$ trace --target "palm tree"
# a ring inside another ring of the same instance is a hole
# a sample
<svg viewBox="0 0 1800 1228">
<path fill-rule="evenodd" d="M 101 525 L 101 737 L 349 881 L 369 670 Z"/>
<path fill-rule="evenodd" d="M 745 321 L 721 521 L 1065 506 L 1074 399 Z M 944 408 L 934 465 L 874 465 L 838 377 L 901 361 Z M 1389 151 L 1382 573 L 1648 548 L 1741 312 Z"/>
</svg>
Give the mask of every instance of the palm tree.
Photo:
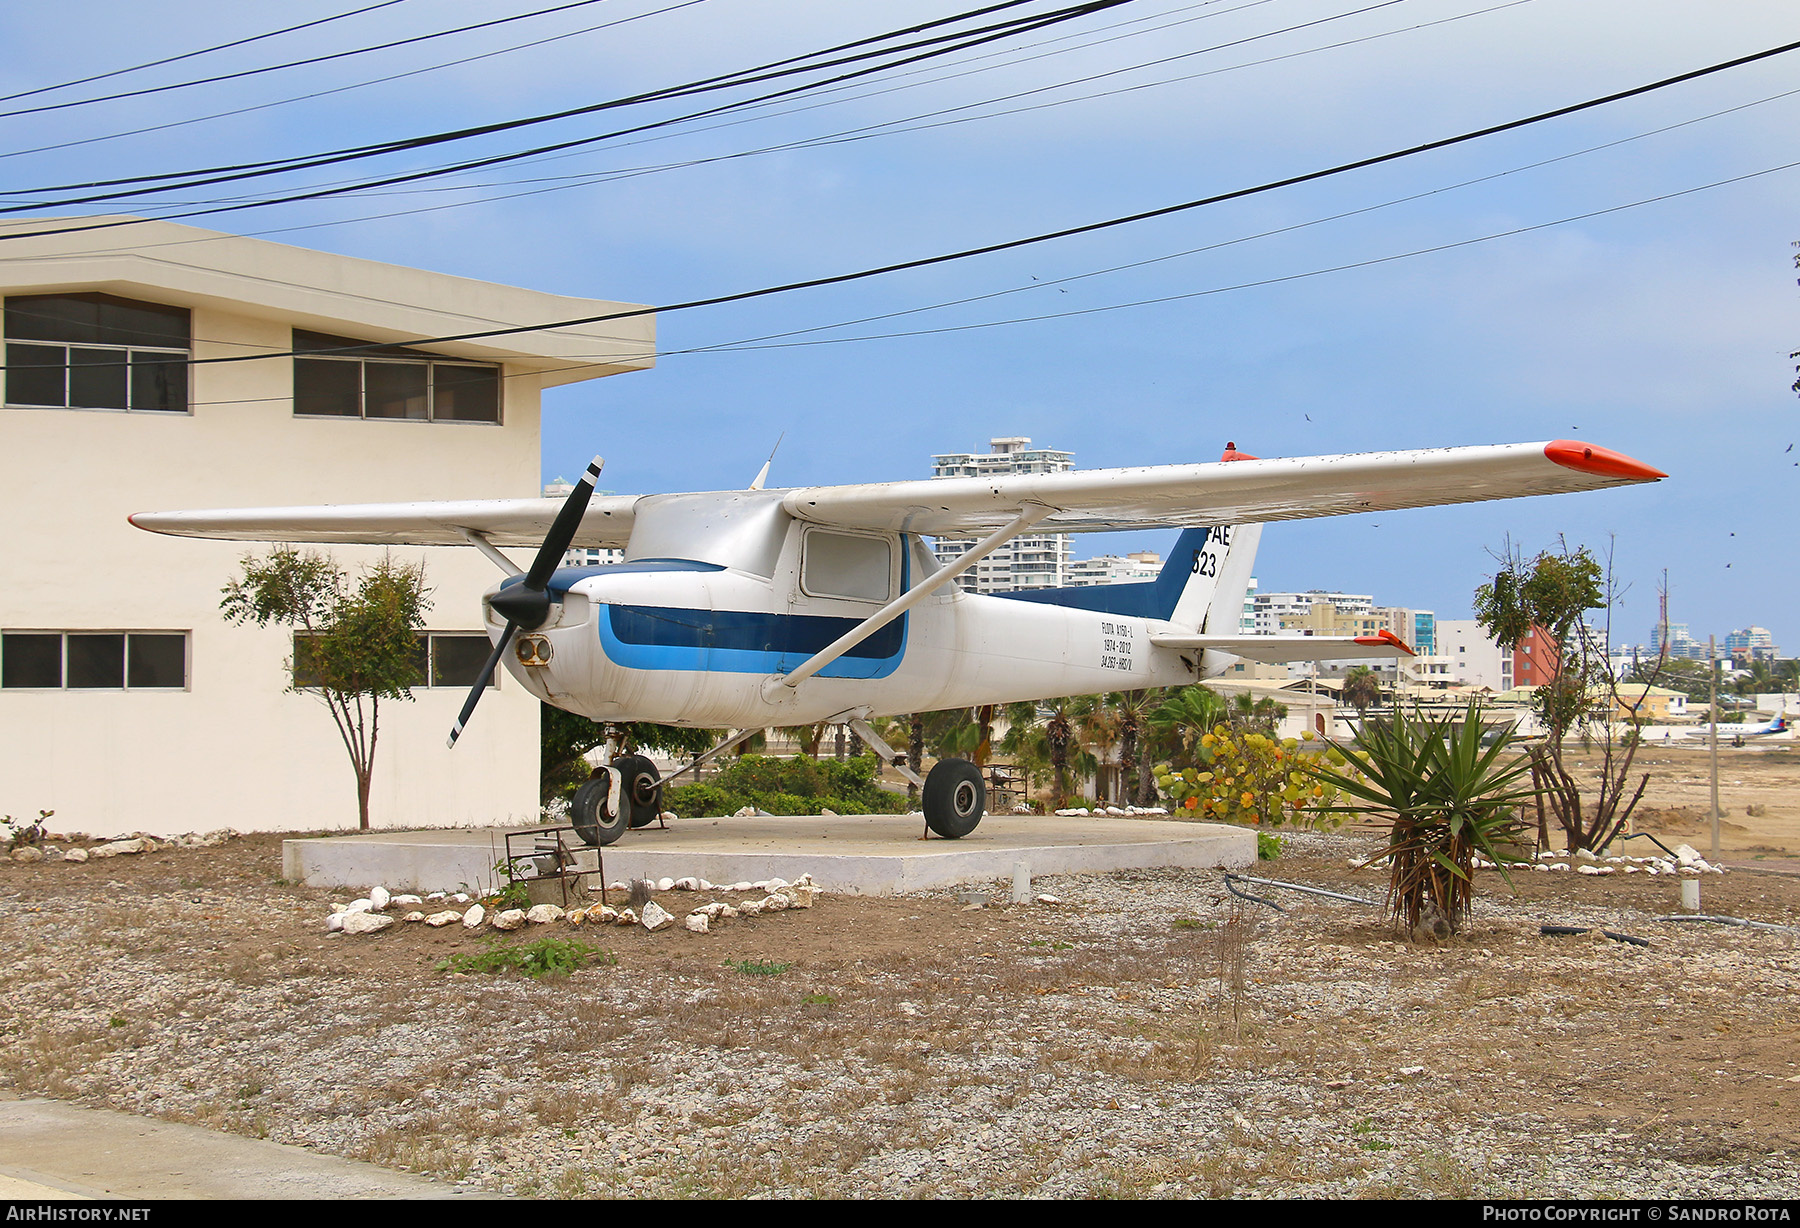
<svg viewBox="0 0 1800 1228">
<path fill-rule="evenodd" d="M 1145 801 L 1146 794 L 1152 791 L 1149 757 L 1145 755 L 1140 765 L 1140 749 L 1144 744 L 1147 718 L 1162 701 L 1162 688 L 1153 688 L 1112 694 L 1108 699 L 1117 715 L 1120 752 L 1120 782 L 1127 804 L 1150 805 L 1154 803 L 1153 794 Z"/>
<path fill-rule="evenodd" d="M 1341 693 L 1342 700 L 1357 709 L 1359 727 L 1364 723 L 1368 709 L 1380 703 L 1381 696 L 1378 676 L 1367 666 L 1358 666 L 1347 674 Z"/>
<path fill-rule="evenodd" d="M 1114 746 L 1118 745 L 1121 737 L 1120 718 L 1112 703 L 1113 696 L 1101 694 L 1081 697 L 1073 701 L 1072 710 L 1077 719 L 1078 740 L 1081 745 L 1094 747 L 1098 753 L 1089 757 L 1094 763 L 1093 774 L 1098 781 L 1099 771 Z M 1118 799 L 1106 797 L 1108 790 L 1096 787 L 1096 799 L 1102 802 Z M 1122 780 L 1118 792 L 1124 792 Z"/>
<path fill-rule="evenodd" d="M 1230 710 L 1225 700 L 1216 693 L 1201 685 L 1191 685 L 1167 694 L 1163 702 L 1147 715 L 1147 723 L 1166 740 L 1173 756 L 1191 760 L 1199 738 L 1229 718 Z"/>
<path fill-rule="evenodd" d="M 1044 735 L 1055 777 L 1055 799 L 1059 808 L 1067 804 L 1068 788 L 1068 770 L 1070 753 L 1076 742 L 1076 732 L 1070 699 L 1062 698 L 1052 702 L 1044 727 Z"/>
</svg>

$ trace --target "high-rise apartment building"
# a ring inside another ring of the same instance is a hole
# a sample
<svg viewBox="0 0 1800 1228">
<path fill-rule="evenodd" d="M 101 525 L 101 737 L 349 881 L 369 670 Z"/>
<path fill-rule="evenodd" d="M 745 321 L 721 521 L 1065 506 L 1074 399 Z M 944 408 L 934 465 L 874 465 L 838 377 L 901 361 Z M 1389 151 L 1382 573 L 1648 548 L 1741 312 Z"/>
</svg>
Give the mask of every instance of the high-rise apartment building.
<svg viewBox="0 0 1800 1228">
<path fill-rule="evenodd" d="M 1034 534 L 1028 531 L 983 558 L 957 581 L 967 592 L 988 593 L 1057 587 L 1070 583 L 1071 552 L 1068 533 Z M 991 438 L 989 453 L 953 453 L 932 456 L 934 478 L 979 478 L 1009 475 L 1055 473 L 1074 469 L 1071 452 L 1032 447 L 1029 437 Z M 974 537 L 945 537 L 934 540 L 934 549 L 939 562 L 948 566 L 975 543 Z"/>
</svg>

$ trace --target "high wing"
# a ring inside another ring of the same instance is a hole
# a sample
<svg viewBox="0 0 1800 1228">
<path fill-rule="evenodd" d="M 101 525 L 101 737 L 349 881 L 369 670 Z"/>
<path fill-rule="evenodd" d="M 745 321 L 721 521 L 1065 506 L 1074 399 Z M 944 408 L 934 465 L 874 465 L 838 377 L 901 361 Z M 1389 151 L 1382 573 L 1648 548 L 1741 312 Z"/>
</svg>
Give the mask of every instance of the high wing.
<svg viewBox="0 0 1800 1228">
<path fill-rule="evenodd" d="M 138 528 L 167 534 L 235 540 L 354 544 L 469 545 L 464 530 L 481 535 L 491 545 L 536 548 L 546 537 L 564 500 L 551 498 L 335 505 L 137 513 L 128 518 Z M 572 542 L 577 546 L 624 548 L 629 538 L 638 496 L 599 496 L 592 499 Z"/>
<path fill-rule="evenodd" d="M 779 499 L 790 516 L 821 525 L 937 535 L 965 535 L 1003 529 L 1026 509 L 1051 509 L 1032 532 L 1068 532 L 1252 523 L 1596 489 L 1659 480 L 1664 473 L 1615 451 L 1573 441 L 1400 451 L 1264 460 L 1230 452 L 1225 462 L 980 478 L 931 479 L 760 492 L 751 497 Z M 463 545 L 476 533 L 492 545 L 534 547 L 542 542 L 562 503 L 552 498 L 137 513 L 129 518 L 136 527 L 168 534 L 253 541 Z M 576 546 L 625 547 L 641 496 L 613 495 L 593 498 L 571 542 Z"/>
<path fill-rule="evenodd" d="M 1577 491 L 1657 480 L 1668 475 L 1622 454 L 1576 441 L 1397 451 L 1266 460 L 1229 453 L 1226 462 L 982 478 L 956 478 L 799 489 L 785 495 L 785 510 L 799 519 L 841 527 L 962 536 L 1005 526 L 1023 506 L 1036 505 L 1054 509 L 1032 532 L 1068 532 L 1252 523 Z"/>
</svg>

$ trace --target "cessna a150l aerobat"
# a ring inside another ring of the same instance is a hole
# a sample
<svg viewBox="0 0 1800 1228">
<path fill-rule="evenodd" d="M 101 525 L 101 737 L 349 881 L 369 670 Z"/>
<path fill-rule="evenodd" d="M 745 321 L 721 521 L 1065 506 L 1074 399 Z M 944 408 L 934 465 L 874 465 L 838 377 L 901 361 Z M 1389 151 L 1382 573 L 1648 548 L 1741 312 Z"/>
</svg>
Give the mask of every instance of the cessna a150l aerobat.
<svg viewBox="0 0 1800 1228">
<path fill-rule="evenodd" d="M 1220 463 L 803 488 L 722 492 L 594 497 L 598 458 L 565 501 L 529 499 L 147 513 L 130 517 L 139 528 L 170 534 L 257 541 L 474 546 L 507 573 L 482 599 L 486 626 L 495 646 L 450 736 L 453 745 L 500 661 L 537 698 L 598 721 L 635 721 L 741 730 L 695 762 L 703 762 L 763 727 L 843 722 L 922 789 L 926 823 L 942 837 L 966 836 L 982 818 L 986 792 L 975 764 L 945 759 L 921 782 L 867 724 L 870 717 L 1189 683 L 1221 672 L 1238 658 L 1270 662 L 1412 655 L 1397 637 L 1242 636 L 1237 627 L 1263 522 L 1594 489 L 1659 480 L 1666 474 L 1621 454 L 1578 442 L 1556 442 L 1259 460 L 1228 446 Z M 981 596 L 960 591 L 951 581 L 1018 534 L 1164 528 L 1184 530 L 1157 580 Z M 661 782 L 647 758 L 623 756 L 577 794 L 571 819 L 589 843 L 607 844 L 659 814 Z M 560 567 L 570 546 L 624 548 L 624 562 L 596 567 Z M 980 539 L 950 566 L 940 566 L 922 537 L 949 535 Z M 498 547 L 536 547 L 531 568 L 522 572 Z"/>
</svg>

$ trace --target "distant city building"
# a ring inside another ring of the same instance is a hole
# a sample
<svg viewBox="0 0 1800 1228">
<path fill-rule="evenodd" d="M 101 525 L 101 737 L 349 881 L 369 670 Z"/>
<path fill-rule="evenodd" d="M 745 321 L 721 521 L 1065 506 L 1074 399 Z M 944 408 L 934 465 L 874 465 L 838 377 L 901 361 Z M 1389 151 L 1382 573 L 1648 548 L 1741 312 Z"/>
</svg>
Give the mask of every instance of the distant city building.
<svg viewBox="0 0 1800 1228">
<path fill-rule="evenodd" d="M 1724 640 L 1725 652 L 1736 666 L 1745 667 L 1751 662 L 1759 660 L 1773 662 L 1779 655 L 1777 646 L 1768 630 L 1757 625 L 1730 632 Z"/>
<path fill-rule="evenodd" d="M 1513 690 L 1514 655 L 1511 648 L 1496 644 L 1475 620 L 1445 620 L 1436 621 L 1438 656 L 1448 664 L 1449 676 L 1456 684 L 1485 686 L 1496 692 Z"/>
<path fill-rule="evenodd" d="M 1383 620 L 1381 628 L 1390 631 L 1408 645 L 1418 656 L 1430 656 L 1436 653 L 1435 615 L 1433 611 L 1412 609 L 1401 607 L 1378 607 L 1373 612 Z"/>
<path fill-rule="evenodd" d="M 1335 591 L 1311 590 L 1306 592 L 1268 593 L 1255 592 L 1251 601 L 1252 633 L 1272 635 L 1281 632 L 1285 620 L 1306 618 L 1316 604 L 1326 606 L 1343 615 L 1366 616 L 1373 613 L 1373 596 L 1347 594 Z"/>
<path fill-rule="evenodd" d="M 1690 635 L 1687 624 L 1670 622 L 1653 625 L 1647 655 L 1653 658 L 1662 652 L 1665 634 L 1668 646 L 1667 654 L 1671 659 L 1706 660 L 1708 655 L 1708 645 Z"/>
<path fill-rule="evenodd" d="M 1106 555 L 1091 559 L 1070 561 L 1065 568 L 1065 584 L 1072 587 L 1154 580 L 1159 576 L 1163 563 L 1160 555 L 1154 552 L 1142 551 L 1123 556 Z"/>
<path fill-rule="evenodd" d="M 1071 550 L 1068 533 L 1026 533 L 987 555 L 956 582 L 968 592 L 989 593 L 1059 587 L 1070 583 Z M 1033 448 L 1029 437 L 1003 437 L 990 439 L 990 453 L 952 453 L 932 456 L 934 478 L 983 478 L 1013 475 L 1057 473 L 1074 469 L 1072 453 L 1046 448 Z M 940 564 L 950 565 L 976 542 L 973 537 L 941 537 L 934 540 L 933 549 Z M 1101 583 L 1106 581 L 1086 578 L 1082 583 Z"/>
<path fill-rule="evenodd" d="M 565 567 L 580 567 L 606 565 L 623 561 L 624 550 L 615 548 L 575 547 L 565 552 L 561 565 Z M 566 499 L 575 486 L 560 476 L 542 487 L 542 497 L 549 499 Z"/>
</svg>

